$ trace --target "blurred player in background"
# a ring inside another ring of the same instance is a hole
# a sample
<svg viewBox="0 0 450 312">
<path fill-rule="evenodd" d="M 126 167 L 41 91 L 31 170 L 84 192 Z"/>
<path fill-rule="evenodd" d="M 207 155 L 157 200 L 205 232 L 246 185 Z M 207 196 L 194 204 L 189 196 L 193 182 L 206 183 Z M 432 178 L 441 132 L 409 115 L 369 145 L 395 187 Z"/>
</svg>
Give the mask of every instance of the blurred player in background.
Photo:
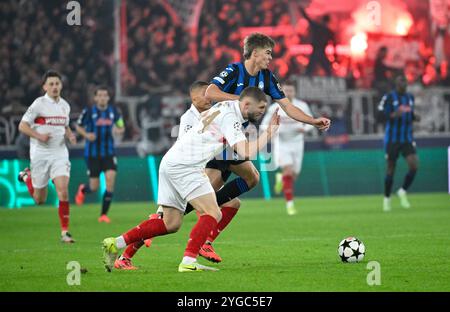
<svg viewBox="0 0 450 312">
<path fill-rule="evenodd" d="M 286 200 L 286 208 L 288 215 L 293 215 L 297 213 L 294 204 L 294 187 L 295 181 L 301 170 L 304 152 L 304 133 L 309 132 L 315 128 L 311 125 L 297 122 L 288 116 L 284 111 L 280 111 L 280 127 L 278 133 L 278 140 L 273 141 L 279 146 L 273 150 L 276 152 L 275 159 L 278 167 L 281 167 L 282 173 L 276 173 L 275 192 L 278 195 L 282 189 Z M 287 81 L 283 86 L 284 92 L 290 101 L 308 115 L 312 117 L 312 112 L 306 103 L 295 98 L 296 96 L 295 83 L 292 81 Z M 270 117 L 279 106 L 278 104 L 272 104 L 269 108 L 261 124 L 263 128 L 269 123 Z"/>
<path fill-rule="evenodd" d="M 222 217 L 213 188 L 205 172 L 206 163 L 215 155 L 223 150 L 224 139 L 243 158 L 253 157 L 259 150 L 265 146 L 279 126 L 279 117 L 275 111 L 267 130 L 262 133 L 256 141 L 248 142 L 241 128 L 242 123 L 247 120 L 255 122 L 261 119 L 266 109 L 267 103 L 265 94 L 257 88 L 249 87 L 243 91 L 238 101 L 226 101 L 217 104 L 201 116 L 201 121 L 171 147 L 162 159 L 159 171 L 159 183 L 158 204 L 163 207 L 163 218 L 146 220 L 136 227 L 120 236 L 107 238 L 103 241 L 104 259 L 105 267 L 108 272 L 112 270 L 119 249 L 138 241 L 149 238 L 177 232 L 181 225 L 185 209 L 188 202 L 200 213 L 200 217 L 191 232 L 183 258 L 178 268 L 179 272 L 217 271 L 217 269 L 201 265 L 197 261 L 198 252 L 210 233 L 215 230 Z"/>
<path fill-rule="evenodd" d="M 406 160 L 409 170 L 405 176 L 402 187 L 396 192 L 400 199 L 401 206 L 404 208 L 410 208 L 410 204 L 407 198 L 407 191 L 414 179 L 418 168 L 418 159 L 416 155 L 416 145 L 413 136 L 413 121 L 420 121 L 419 117 L 414 111 L 414 98 L 412 94 L 407 92 L 407 82 L 406 77 L 402 74 L 395 77 L 395 89 L 383 96 L 378 108 L 380 118 L 386 122 L 385 129 L 384 145 L 386 161 L 386 173 L 384 190 L 383 211 L 391 211 L 391 193 L 395 171 L 396 163 L 400 153 Z"/>
<path fill-rule="evenodd" d="M 117 160 L 115 154 L 114 139 L 113 134 L 121 135 L 125 132 L 124 123 L 121 115 L 115 107 L 109 104 L 110 98 L 108 90 L 106 86 L 100 86 L 95 90 L 94 99 L 95 105 L 84 109 L 79 118 L 76 127 L 77 132 L 86 139 L 84 154 L 88 168 L 89 183 L 79 185 L 75 199 L 76 205 L 82 205 L 85 200 L 85 195 L 97 191 L 99 184 L 99 176 L 101 172 L 104 172 L 106 180 L 106 189 L 103 195 L 102 207 L 100 216 L 98 222 L 111 222 L 107 214 L 109 210 L 113 195 L 116 176 L 117 164 Z"/>
<path fill-rule="evenodd" d="M 26 111 L 19 125 L 19 131 L 30 137 L 30 169 L 26 168 L 19 173 L 19 181 L 26 183 L 29 192 L 37 204 L 44 204 L 48 194 L 48 179 L 52 180 L 55 186 L 59 202 L 58 212 L 61 226 L 61 242 L 66 243 L 75 243 L 69 231 L 69 201 L 68 188 L 70 176 L 70 164 L 68 151 L 65 142 L 66 137 L 72 144 L 76 144 L 76 139 L 69 126 L 70 105 L 61 97 L 62 83 L 61 75 L 57 71 L 48 70 L 43 77 L 43 88 L 46 92 L 44 96 L 37 98 Z"/>
</svg>

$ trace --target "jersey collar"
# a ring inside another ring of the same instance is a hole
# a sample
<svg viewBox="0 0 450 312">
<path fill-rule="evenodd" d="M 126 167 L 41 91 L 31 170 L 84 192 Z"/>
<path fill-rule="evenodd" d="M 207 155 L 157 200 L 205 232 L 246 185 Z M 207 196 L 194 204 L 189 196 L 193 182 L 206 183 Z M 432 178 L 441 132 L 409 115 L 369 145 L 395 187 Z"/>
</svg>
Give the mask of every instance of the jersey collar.
<svg viewBox="0 0 450 312">
<path fill-rule="evenodd" d="M 192 104 L 191 105 L 190 109 L 197 118 L 200 119 L 201 115 L 197 108 Z"/>
<path fill-rule="evenodd" d="M 58 104 L 61 100 L 61 96 L 58 101 L 56 101 L 51 97 L 47 94 L 49 93 L 45 93 L 45 97 L 44 95 L 45 98 L 53 103 L 54 103 Z"/>
</svg>

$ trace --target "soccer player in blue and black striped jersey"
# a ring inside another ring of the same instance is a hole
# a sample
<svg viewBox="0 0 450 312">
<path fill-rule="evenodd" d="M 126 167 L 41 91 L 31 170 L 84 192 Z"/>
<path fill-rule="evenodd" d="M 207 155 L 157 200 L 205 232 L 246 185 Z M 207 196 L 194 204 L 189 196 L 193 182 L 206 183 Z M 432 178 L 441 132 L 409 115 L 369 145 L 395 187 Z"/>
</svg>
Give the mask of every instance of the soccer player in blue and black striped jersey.
<svg viewBox="0 0 450 312">
<path fill-rule="evenodd" d="M 390 198 L 397 159 L 401 153 L 407 162 L 409 170 L 404 179 L 403 185 L 397 192 L 401 202 L 402 207 L 409 208 L 410 204 L 405 193 L 412 183 L 416 174 L 418 167 L 418 162 L 413 134 L 413 121 L 419 121 L 419 116 L 414 113 L 414 98 L 412 94 L 407 92 L 407 81 L 405 75 L 398 75 L 395 80 L 395 89 L 383 96 L 378 108 L 380 118 L 386 122 L 385 128 L 384 147 L 386 155 L 387 164 L 387 168 L 385 180 L 385 195 L 383 203 L 383 211 L 391 211 L 391 205 Z"/>
<path fill-rule="evenodd" d="M 242 91 L 248 87 L 257 87 L 274 100 L 279 103 L 280 107 L 294 120 L 311 124 L 322 130 L 327 130 L 330 125 L 330 120 L 326 118 L 320 118 L 314 119 L 292 104 L 285 95 L 281 86 L 274 74 L 268 68 L 269 64 L 272 59 L 272 53 L 275 43 L 269 36 L 259 33 L 253 33 L 245 38 L 243 51 L 244 61 L 230 64 L 216 76 L 212 80 L 205 95 L 210 101 L 217 102 L 232 100 L 238 100 Z M 235 198 L 256 186 L 259 181 L 259 173 L 250 160 L 236 160 L 234 154 L 224 154 L 220 160 L 216 158 L 206 164 L 206 172 L 213 186 L 217 189 L 223 188 L 217 196 L 218 201 L 223 202 Z M 200 255 L 212 261 L 217 257 L 210 243 L 213 240 L 209 239 L 200 251 Z M 218 225 L 218 229 L 223 228 L 221 223 L 230 222 L 232 217 L 223 213 L 222 220 Z M 240 177 L 225 184 L 232 171 Z"/>
<path fill-rule="evenodd" d="M 84 155 L 88 166 L 89 183 L 80 185 L 75 199 L 76 205 L 84 204 L 85 194 L 91 193 L 97 191 L 99 184 L 99 176 L 102 171 L 105 173 L 106 183 L 106 190 L 103 196 L 102 211 L 98 221 L 107 223 L 111 222 L 107 214 L 112 200 L 117 168 L 117 163 L 115 153 L 113 133 L 122 134 L 124 131 L 124 123 L 120 112 L 113 106 L 109 104 L 110 97 L 107 87 L 101 86 L 95 90 L 94 99 L 96 105 L 84 109 L 79 117 L 76 128 L 77 132 L 86 139 Z"/>
</svg>

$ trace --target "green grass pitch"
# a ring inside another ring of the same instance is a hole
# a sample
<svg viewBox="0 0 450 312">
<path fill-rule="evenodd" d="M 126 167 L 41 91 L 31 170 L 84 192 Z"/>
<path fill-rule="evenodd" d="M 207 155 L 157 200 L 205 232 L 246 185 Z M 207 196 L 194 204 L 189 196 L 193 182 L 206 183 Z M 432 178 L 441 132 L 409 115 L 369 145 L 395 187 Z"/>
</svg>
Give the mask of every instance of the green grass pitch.
<svg viewBox="0 0 450 312">
<path fill-rule="evenodd" d="M 59 224 L 56 207 L 44 207 L 15 210 L 0 209 L 0 232 L 2 268 L 0 272 L 0 291 L 370 291 L 450 291 L 450 199 L 447 193 L 411 194 L 409 198 L 414 208 L 407 210 L 400 208 L 398 199 L 393 197 L 393 212 L 385 213 L 381 211 L 382 196 L 367 196 L 296 198 L 299 215 L 286 216 L 283 200 L 279 198 L 270 201 L 245 199 L 236 217 L 214 244 L 224 261 L 216 266 L 220 272 L 178 273 L 177 268 L 182 256 L 189 232 L 196 220 L 195 213 L 187 216 L 179 233 L 156 238 L 151 248 L 142 248 L 133 261 L 141 270 L 105 272 L 101 260 L 101 241 L 105 237 L 118 235 L 139 223 L 155 210 L 154 203 L 113 203 L 110 215 L 112 224 L 97 224 L 99 205 L 71 206 L 71 231 L 77 242 L 71 246 L 59 243 Z M 337 253 L 337 244 L 344 238 L 351 235 L 359 237 L 365 244 L 367 249 L 364 261 L 356 264 L 341 263 Z M 81 275 L 81 285 L 69 286 L 65 280 L 69 271 L 65 265 L 71 261 L 78 261 L 88 272 Z M 367 276 L 371 271 L 366 266 L 371 261 L 379 261 L 381 272 L 381 286 L 367 285 Z M 209 264 L 206 260 L 200 259 L 200 263 Z"/>
</svg>

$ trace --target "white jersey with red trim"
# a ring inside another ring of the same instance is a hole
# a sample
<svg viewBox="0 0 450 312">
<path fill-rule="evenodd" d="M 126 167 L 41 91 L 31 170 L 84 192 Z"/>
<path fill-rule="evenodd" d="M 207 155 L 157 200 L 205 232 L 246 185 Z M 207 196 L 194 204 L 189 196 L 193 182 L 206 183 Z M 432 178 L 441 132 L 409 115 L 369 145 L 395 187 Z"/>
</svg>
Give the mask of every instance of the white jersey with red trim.
<svg viewBox="0 0 450 312">
<path fill-rule="evenodd" d="M 32 160 L 36 157 L 47 156 L 68 157 L 68 152 L 65 143 L 65 129 L 69 124 L 70 105 L 62 97 L 56 103 L 48 94 L 37 98 L 27 110 L 21 120 L 28 123 L 32 129 L 41 134 L 50 134 L 50 139 L 45 144 L 34 138 L 30 138 L 30 159 Z"/>
</svg>

